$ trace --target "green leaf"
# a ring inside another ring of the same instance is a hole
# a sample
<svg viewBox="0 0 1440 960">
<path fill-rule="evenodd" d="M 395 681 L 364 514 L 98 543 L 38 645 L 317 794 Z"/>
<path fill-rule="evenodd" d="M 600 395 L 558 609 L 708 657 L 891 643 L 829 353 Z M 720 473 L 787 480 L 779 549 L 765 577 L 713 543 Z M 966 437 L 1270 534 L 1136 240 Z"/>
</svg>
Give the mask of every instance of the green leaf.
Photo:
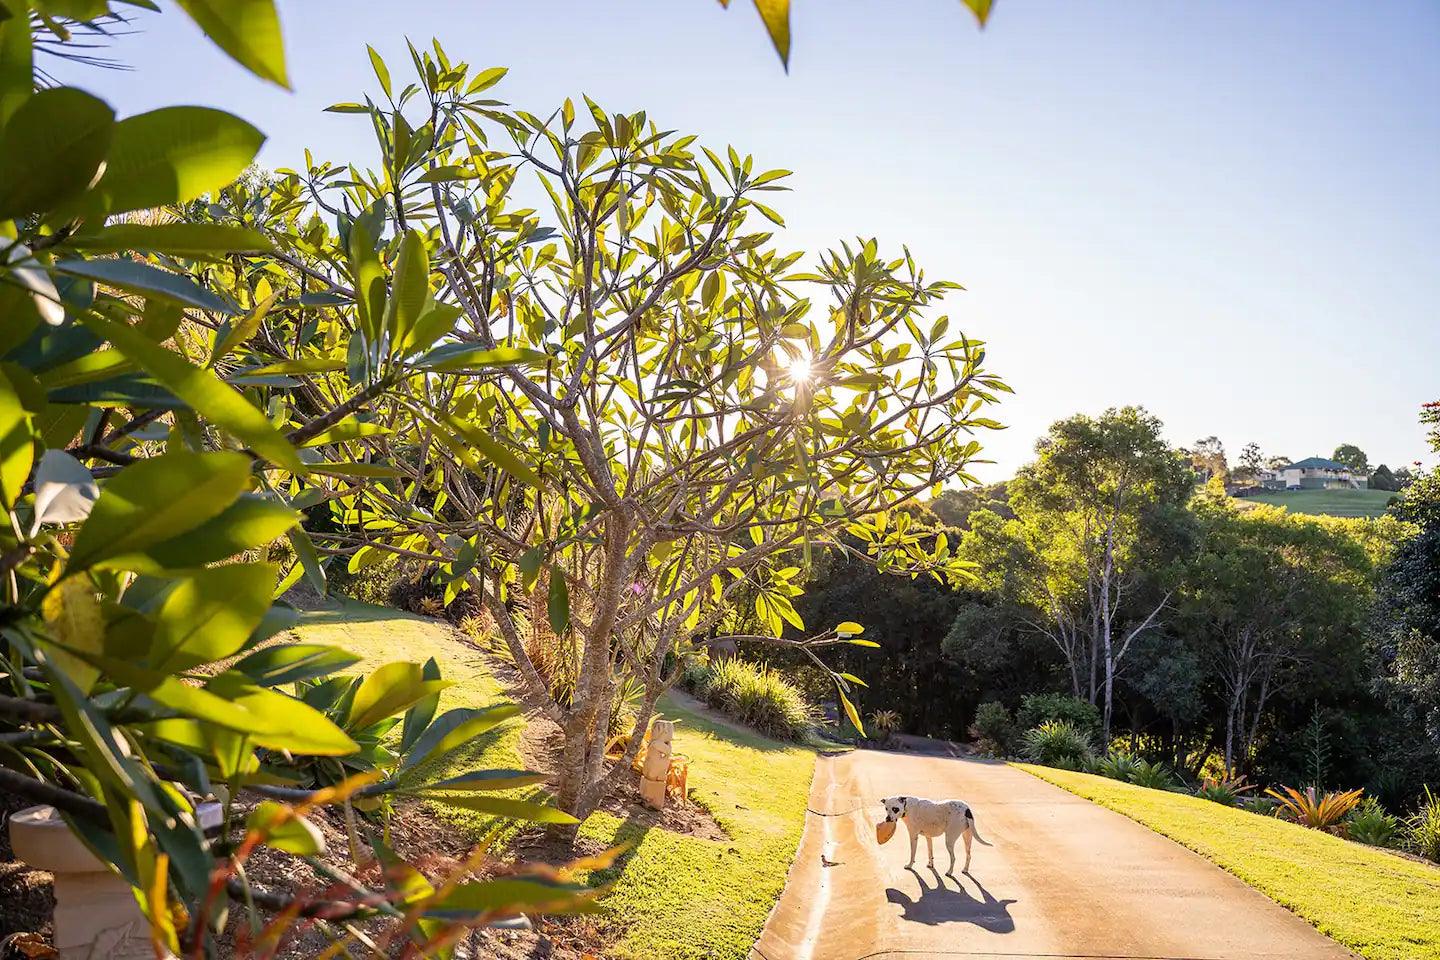
<svg viewBox="0 0 1440 960">
<path fill-rule="evenodd" d="M 150 777 L 132 757 L 132 747 L 110 725 L 101 711 L 75 684 L 67 673 L 54 670 L 57 682 L 51 687 L 57 706 L 61 709 L 67 734 L 81 745 L 87 769 L 96 777 L 138 799 L 147 809 L 164 813 Z"/>
<path fill-rule="evenodd" d="M 865 731 L 858 712 L 853 704 L 842 690 L 837 686 L 837 692 L 843 708 L 848 718 L 861 737 L 865 736 Z"/>
<path fill-rule="evenodd" d="M 352 417 L 344 420 L 332 427 L 303 442 L 302 446 L 309 447 L 346 442 L 364 437 L 389 435 L 391 431 L 381 424 L 372 422 L 362 421 Z"/>
<path fill-rule="evenodd" d="M 323 835 L 318 828 L 303 818 L 294 815 L 289 807 L 275 801 L 265 800 L 260 803 L 250 812 L 246 822 L 247 832 L 258 832 L 263 838 L 264 844 L 277 850 L 299 856 L 322 856 L 326 848 Z"/>
<path fill-rule="evenodd" d="M 845 621 L 837 625 L 835 629 L 837 636 L 847 639 L 858 635 L 864 632 L 864 626 L 854 621 Z"/>
<path fill-rule="evenodd" d="M 853 645 L 872 648 L 880 648 L 880 644 L 869 640 L 854 638 L 847 640 L 847 642 Z"/>
<path fill-rule="evenodd" d="M 88 694 L 99 676 L 98 668 L 71 652 L 99 654 L 103 647 L 105 627 L 97 591 L 86 576 L 71 576 L 62 580 L 46 594 L 41 606 L 47 634 L 69 650 L 47 647 L 52 662 L 67 674 L 82 694 Z"/>
<path fill-rule="evenodd" d="M 501 347 L 490 349 L 477 348 L 462 344 L 447 344 L 415 360 L 415 365 L 434 372 L 447 372 L 495 366 L 506 366 L 515 364 L 530 365 L 542 365 L 552 359 L 543 352 L 527 348 Z"/>
<path fill-rule="evenodd" d="M 129 570 L 154 574 L 169 570 L 198 567 L 226 559 L 244 551 L 269 544 L 296 526 L 301 518 L 296 511 L 274 500 L 253 495 L 241 497 L 215 517 L 179 536 L 157 543 L 141 552 L 111 557 L 97 564 L 100 568 Z"/>
<path fill-rule="evenodd" d="M 461 708 L 448 711 L 432 723 L 419 738 L 402 763 L 400 769 L 401 773 L 415 768 L 428 759 L 440 757 L 507 720 L 517 716 L 520 711 L 518 706 L 513 704 L 503 704 L 483 709 Z"/>
<path fill-rule="evenodd" d="M 339 371 L 345 369 L 345 359 L 341 357 L 305 357 L 291 360 L 280 361 L 260 367 L 248 369 L 245 373 L 252 376 L 299 374 Z"/>
<path fill-rule="evenodd" d="M 242 493 L 250 479 L 250 460 L 237 452 L 194 453 L 177 449 L 160 457 L 143 459 L 124 468 L 106 483 L 88 518 L 77 534 L 67 569 L 79 571 L 110 557 L 141 551 L 194 528 L 222 512 Z"/>
<path fill-rule="evenodd" d="M 421 183 L 436 183 L 451 182 L 475 177 L 474 172 L 466 167 L 454 165 L 443 165 L 426 169 L 417 180 Z"/>
<path fill-rule="evenodd" d="M 302 566 L 304 574 L 314 589 L 323 596 L 327 594 L 327 577 L 319 556 L 308 533 L 302 526 L 297 525 L 290 530 L 289 539 L 296 554 L 298 563 Z"/>
<path fill-rule="evenodd" d="M 0 370 L 0 508 L 11 510 L 19 498 L 34 462 L 35 446 L 33 418 L 22 402 L 14 384 L 6 373 Z"/>
<path fill-rule="evenodd" d="M 163 253 L 178 256 L 202 256 L 226 253 L 249 253 L 268 252 L 273 249 L 270 241 L 261 234 L 251 229 L 214 224 L 170 223 L 162 224 L 114 223 L 106 226 L 93 235 L 74 238 L 66 246 L 85 251 L 115 253 L 134 251 Z"/>
<path fill-rule="evenodd" d="M 186 276 L 126 258 L 85 260 L 72 258 L 57 262 L 55 268 L 58 272 L 92 280 L 130 292 L 155 296 L 176 303 L 226 315 L 235 313 L 233 307 Z"/>
<path fill-rule="evenodd" d="M 791 41 L 789 21 L 790 0 L 753 0 L 776 50 L 788 71 L 788 59 Z"/>
<path fill-rule="evenodd" d="M 422 665 L 410 662 L 394 662 L 383 666 L 365 676 L 355 693 L 345 727 L 350 730 L 362 730 L 400 712 L 422 698 L 452 685 L 450 681 L 424 679 Z"/>
<path fill-rule="evenodd" d="M 570 623 L 570 601 L 567 582 L 562 571 L 551 565 L 547 604 L 547 613 L 552 630 L 558 635 L 562 635 L 568 630 Z"/>
<path fill-rule="evenodd" d="M 376 478 L 397 478 L 401 473 L 394 467 L 386 464 L 355 462 L 318 462 L 305 465 L 304 472 L 343 477 Z"/>
<path fill-rule="evenodd" d="M 244 675 L 234 671 L 228 671 L 207 682 L 206 692 L 214 694 L 251 715 L 247 726 L 234 728 L 246 733 L 259 745 L 274 750 L 286 750 L 319 756 L 341 756 L 357 752 L 359 746 L 326 716 L 300 700 L 253 684 Z"/>
<path fill-rule="evenodd" d="M 178 583 L 166 596 L 157 613 L 150 662 L 154 669 L 163 673 L 182 671 L 231 656 L 242 648 L 271 606 L 271 592 L 277 577 L 277 567 L 268 563 L 236 563 L 200 569 Z"/>
<path fill-rule="evenodd" d="M 351 224 L 348 242 L 350 272 L 356 293 L 357 321 L 367 343 L 378 341 L 385 307 L 385 279 L 379 258 L 374 248 L 375 238 L 366 226 L 364 217 Z"/>
<path fill-rule="evenodd" d="M 30 213 L 47 212 L 63 200 L 79 194 L 91 185 L 110 147 L 114 125 L 114 113 L 105 102 L 73 88 L 59 87 L 39 91 L 22 103 L 0 133 L 0 220 L 17 218 Z"/>
<path fill-rule="evenodd" d="M 423 238 L 418 232 L 411 230 L 404 235 L 398 250 L 386 324 L 393 345 L 404 343 L 420 316 L 429 298 L 429 261 Z"/>
<path fill-rule="evenodd" d="M 460 884 L 452 889 L 441 898 L 433 901 L 426 908 L 426 916 L 462 923 L 480 915 L 497 913 L 542 912 L 549 914 L 584 907 L 593 897 L 593 892 L 577 885 L 556 884 L 540 879 L 518 878 L 504 878 Z"/>
<path fill-rule="evenodd" d="M 554 807 L 532 802 L 510 798 L 489 796 L 482 793 L 452 793 L 438 794 L 427 789 L 416 791 L 416 795 L 440 801 L 446 805 L 494 815 L 500 817 L 543 823 L 572 824 L 579 822 L 576 818 Z"/>
<path fill-rule="evenodd" d="M 437 790 L 469 790 L 492 791 L 513 789 L 540 784 L 547 780 L 547 774 L 530 771 L 503 769 L 489 769 L 470 772 L 427 785 L 426 789 Z"/>
<path fill-rule="evenodd" d="M 379 53 L 372 47 L 367 44 L 367 50 L 375 73 L 387 98 L 392 97 L 391 77 L 387 67 Z"/>
<path fill-rule="evenodd" d="M 178 5 L 185 10 L 210 39 L 235 60 L 256 75 L 290 90 L 287 74 L 279 20 L 272 0 L 177 0 Z"/>
<path fill-rule="evenodd" d="M 254 158 L 265 138 L 256 128 L 227 112 L 203 107 L 184 106 L 163 108 L 122 120 L 116 126 L 105 172 L 97 188 L 108 197 L 109 210 L 112 214 L 182 202 L 216 190 L 231 183 Z"/>
<path fill-rule="evenodd" d="M 482 456 L 504 472 L 529 485 L 536 487 L 541 486 L 541 480 L 538 474 L 501 443 L 477 428 L 443 410 L 441 415 L 447 425 L 456 432 L 459 438 L 479 452 Z"/>
<path fill-rule="evenodd" d="M 161 346 L 131 327 L 88 313 L 81 319 L 92 331 L 107 339 L 155 379 L 192 407 L 195 411 L 247 443 L 259 453 L 278 465 L 293 470 L 301 470 L 301 463 L 294 449 L 274 427 L 266 416 L 232 388 L 218 380 L 211 371 L 195 367 L 178 354 Z"/>
<path fill-rule="evenodd" d="M 408 755 L 418 740 L 429 728 L 438 707 L 439 693 L 420 699 L 405 712 L 400 743 L 400 754 L 404 756 Z M 421 674 L 425 680 L 440 680 L 442 675 L 436 658 L 432 657 L 426 660 Z"/>
<path fill-rule="evenodd" d="M 336 673 L 359 662 L 359 657 L 339 648 L 322 644 L 297 643 L 269 646 L 253 652 L 234 665 L 232 669 L 244 674 L 263 687 L 272 687 Z"/>
<path fill-rule="evenodd" d="M 975 16 L 979 24 L 982 28 L 986 25 L 988 18 L 993 7 L 994 0 L 962 0 Z"/>
<path fill-rule="evenodd" d="M 495 85 L 508 73 L 508 68 L 500 67 L 493 67 L 482 71 L 476 75 L 466 89 L 466 95 L 470 96 L 483 91 Z"/>
<path fill-rule="evenodd" d="M 29 18 L 22 16 L 12 16 L 7 19 L 0 17 L 0 128 L 4 125 L 14 113 L 34 92 L 33 53 L 33 40 Z"/>
<path fill-rule="evenodd" d="M 210 360 L 210 365 L 249 340 L 259 329 L 265 318 L 280 295 L 278 290 L 257 304 L 243 317 L 234 323 L 221 339 L 216 344 Z"/>
<path fill-rule="evenodd" d="M 437 340 L 455 329 L 455 321 L 463 311 L 453 304 L 435 304 L 421 315 L 409 331 L 397 346 L 397 351 L 402 357 L 406 357 L 418 350 L 424 350 Z"/>
</svg>

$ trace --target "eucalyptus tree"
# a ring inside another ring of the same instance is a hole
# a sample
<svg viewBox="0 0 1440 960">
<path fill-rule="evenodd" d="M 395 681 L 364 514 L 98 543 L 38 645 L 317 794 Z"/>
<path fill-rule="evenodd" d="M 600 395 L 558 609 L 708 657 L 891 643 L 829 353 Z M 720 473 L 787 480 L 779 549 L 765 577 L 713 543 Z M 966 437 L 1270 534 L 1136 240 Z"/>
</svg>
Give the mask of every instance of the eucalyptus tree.
<svg viewBox="0 0 1440 960">
<path fill-rule="evenodd" d="M 593 810 L 628 764 L 603 760 L 615 693 L 624 678 L 644 687 L 633 728 L 642 732 L 671 676 L 666 666 L 698 638 L 709 639 L 742 595 L 773 643 L 787 624 L 806 630 L 793 605 L 813 548 L 855 534 L 878 566 L 904 574 L 963 575 L 946 539 L 887 510 L 951 480 L 965 481 L 1002 382 L 984 369 L 984 346 L 951 330 L 947 317 L 924 319 L 957 284 L 929 279 L 906 250 L 886 257 L 874 240 L 843 244 L 809 262 L 773 243 L 782 215 L 761 200 L 785 188 L 786 170 L 760 170 L 733 149 L 715 152 L 638 114 L 608 114 L 588 99 L 539 117 L 489 98 L 504 70 L 472 71 L 439 48 L 411 51 L 417 79 L 400 89 L 372 50 L 380 96 L 329 108 L 365 117 L 380 147 L 373 165 L 308 160 L 254 196 L 232 196 L 226 217 L 272 236 L 284 267 L 311 283 L 310 302 L 335 304 L 318 322 L 271 314 L 237 350 L 234 360 L 277 404 L 311 424 L 299 430 L 336 459 L 393 479 L 365 485 L 321 484 L 302 495 L 332 504 L 333 530 L 313 535 L 357 569 L 391 554 L 433 561 L 451 599 L 468 590 L 481 600 L 534 702 L 565 730 L 558 770 L 559 803 L 577 815 Z M 525 648 L 527 620 L 576 644 L 574 692 L 557 698 Z M 858 639 L 859 625 L 809 631 L 804 648 Z"/>
<path fill-rule="evenodd" d="M 1372 573 L 1396 535 L 1394 522 L 1354 521 L 1293 515 L 1265 504 L 1242 510 L 1225 497 L 1196 497 L 1192 508 L 1199 532 L 1197 548 L 1185 561 L 1177 605 L 1179 621 L 1204 649 L 1223 704 L 1223 758 L 1227 772 L 1248 771 L 1273 706 L 1290 688 L 1302 683 L 1310 691 L 1325 686 L 1313 673 L 1359 659 L 1358 645 L 1372 593 Z"/>
<path fill-rule="evenodd" d="M 1162 576 L 1174 553 L 1183 547 L 1185 518 L 1182 509 L 1194 485 L 1194 474 L 1184 458 L 1163 443 L 1160 421 L 1139 407 L 1111 409 L 1098 417 L 1079 415 L 1055 423 L 1037 445 L 1037 457 L 1007 486 L 1013 521 L 982 511 L 973 515 L 964 543 L 964 556 L 982 566 L 987 587 L 1015 605 L 1032 628 L 1052 639 L 1066 660 L 1074 693 L 1102 706 L 1104 733 L 1109 734 L 1116 678 L 1135 641 L 1158 627 L 1171 597 Z"/>
</svg>

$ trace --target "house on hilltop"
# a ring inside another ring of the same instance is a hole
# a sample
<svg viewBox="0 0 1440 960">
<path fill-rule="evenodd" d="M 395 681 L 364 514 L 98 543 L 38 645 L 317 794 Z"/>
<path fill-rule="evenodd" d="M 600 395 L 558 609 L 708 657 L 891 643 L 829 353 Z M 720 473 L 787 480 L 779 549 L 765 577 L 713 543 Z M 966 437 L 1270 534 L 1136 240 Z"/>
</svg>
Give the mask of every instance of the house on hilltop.
<svg viewBox="0 0 1440 960">
<path fill-rule="evenodd" d="M 1261 484 L 1268 489 L 1292 490 L 1351 489 L 1368 489 L 1368 474 L 1352 470 L 1349 466 L 1330 459 L 1319 457 L 1310 457 L 1272 470 L 1261 471 Z"/>
</svg>

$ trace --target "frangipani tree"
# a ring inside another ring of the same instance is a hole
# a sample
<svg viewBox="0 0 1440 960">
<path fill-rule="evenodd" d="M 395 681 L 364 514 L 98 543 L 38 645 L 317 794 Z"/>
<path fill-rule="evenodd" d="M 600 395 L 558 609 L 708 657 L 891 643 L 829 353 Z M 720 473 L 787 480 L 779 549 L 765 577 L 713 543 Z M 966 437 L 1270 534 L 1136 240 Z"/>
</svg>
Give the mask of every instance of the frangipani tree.
<svg viewBox="0 0 1440 960">
<path fill-rule="evenodd" d="M 339 473 L 393 475 L 373 484 L 298 482 L 293 492 L 306 504 L 331 501 L 333 528 L 311 534 L 359 568 L 392 553 L 436 562 L 452 596 L 471 590 L 482 600 L 533 698 L 565 731 L 558 783 L 560 805 L 581 816 L 594 808 L 626 765 L 603 762 L 614 692 L 624 677 L 644 686 L 634 728 L 641 733 L 667 683 L 669 658 L 711 634 L 742 593 L 772 643 L 786 623 L 805 629 L 791 604 L 814 546 L 838 546 L 843 530 L 862 537 L 876 562 L 902 573 L 962 574 L 947 542 L 905 522 L 887 523 L 887 509 L 966 474 L 980 447 L 973 433 L 996 426 L 982 411 L 1005 386 L 983 368 L 984 347 L 926 316 L 956 284 L 928 279 L 907 252 L 885 257 L 873 240 L 844 245 L 801 270 L 802 257 L 772 243 L 781 216 L 761 199 L 783 189 L 786 170 L 759 171 L 733 149 L 717 154 L 648 120 L 567 101 L 547 119 L 503 108 L 488 92 L 503 70 L 472 71 L 435 49 L 411 50 L 417 80 L 400 90 L 372 50 L 381 97 L 329 108 L 369 119 L 381 150 L 372 167 L 307 160 L 256 197 L 232 195 L 228 217 L 273 237 L 285 268 L 314 282 L 311 302 L 337 305 L 321 322 L 272 312 L 236 350 L 234 361 L 289 416 L 311 419 L 296 431 Z M 573 696 L 556 698 L 530 660 L 522 637 L 526 618 L 574 641 L 579 665 Z M 806 646 L 855 639 L 846 635 L 813 630 Z"/>
</svg>

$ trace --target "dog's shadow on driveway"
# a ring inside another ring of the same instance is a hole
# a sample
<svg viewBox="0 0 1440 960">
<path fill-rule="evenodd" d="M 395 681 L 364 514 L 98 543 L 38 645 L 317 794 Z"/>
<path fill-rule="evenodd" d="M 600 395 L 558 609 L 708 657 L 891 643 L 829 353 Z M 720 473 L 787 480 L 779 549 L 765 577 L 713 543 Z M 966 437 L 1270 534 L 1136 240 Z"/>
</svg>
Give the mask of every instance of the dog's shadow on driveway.
<svg viewBox="0 0 1440 960">
<path fill-rule="evenodd" d="M 902 919 L 929 925 L 948 923 L 969 923 L 993 933 L 1006 934 L 1014 931 L 1015 923 L 1009 912 L 1010 905 L 1018 901 L 1012 899 L 997 899 L 977 880 L 972 877 L 967 878 L 978 890 L 980 897 L 972 896 L 966 888 L 965 880 L 960 877 L 952 878 L 960 889 L 953 889 L 947 885 L 946 879 L 932 869 L 926 872 L 907 867 L 919 880 L 920 896 L 915 900 L 906 892 L 893 887 L 886 890 L 887 901 L 902 907 Z M 926 873 L 936 881 L 932 887 L 926 884 Z"/>
</svg>

